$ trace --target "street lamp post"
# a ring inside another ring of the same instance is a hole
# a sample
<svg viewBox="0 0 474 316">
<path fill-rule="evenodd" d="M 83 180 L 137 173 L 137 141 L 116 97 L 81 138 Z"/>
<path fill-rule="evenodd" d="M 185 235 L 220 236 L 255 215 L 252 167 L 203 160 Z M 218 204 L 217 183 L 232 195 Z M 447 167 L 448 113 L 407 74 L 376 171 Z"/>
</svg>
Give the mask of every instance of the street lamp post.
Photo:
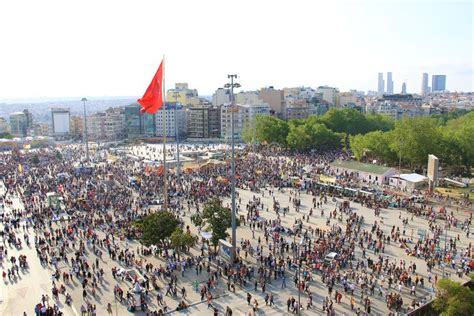
<svg viewBox="0 0 474 316">
<path fill-rule="evenodd" d="M 86 102 L 89 101 L 85 97 L 80 100 L 83 102 L 84 120 L 85 141 L 86 147 L 86 157 L 88 163 L 89 161 L 89 154 L 88 137 L 87 125 L 86 108 Z"/>
<path fill-rule="evenodd" d="M 256 138 L 256 117 L 254 117 L 253 122 L 253 129 L 252 146 L 253 148 L 252 149 L 254 154 L 255 154 Z"/>
<path fill-rule="evenodd" d="M 301 313 L 301 282 L 300 277 L 302 260 L 300 258 L 300 249 L 301 245 L 303 245 L 305 238 L 304 240 L 304 236 L 303 235 L 298 245 L 297 246 L 297 257 L 298 263 L 297 261 L 298 267 L 298 276 L 297 274 L 298 282 L 298 315 L 302 314 Z"/>
<path fill-rule="evenodd" d="M 175 134 L 177 146 L 177 169 L 176 169 L 177 179 L 178 185 L 180 182 L 180 157 L 179 138 L 179 130 L 177 121 L 177 112 L 178 98 L 179 94 L 176 90 L 174 93 L 175 101 L 174 115 L 175 127 Z"/>
<path fill-rule="evenodd" d="M 232 254 L 232 264 L 236 263 L 236 220 L 235 185 L 235 156 L 234 125 L 234 113 L 238 111 L 235 103 L 235 99 L 233 89 L 241 87 L 239 83 L 234 83 L 234 78 L 236 79 L 238 75 L 232 74 L 228 75 L 228 79 L 232 82 L 226 84 L 224 88 L 230 88 L 231 94 L 231 105 L 230 109 L 231 115 L 231 168 L 231 190 L 232 212 L 232 245 L 233 249 Z"/>
<path fill-rule="evenodd" d="M 446 219 L 445 228 L 445 236 L 444 238 L 445 240 L 443 260 L 442 271 L 442 278 L 445 278 L 445 266 L 447 263 L 446 264 L 447 248 L 447 238 L 448 226 L 448 222 Z"/>
</svg>

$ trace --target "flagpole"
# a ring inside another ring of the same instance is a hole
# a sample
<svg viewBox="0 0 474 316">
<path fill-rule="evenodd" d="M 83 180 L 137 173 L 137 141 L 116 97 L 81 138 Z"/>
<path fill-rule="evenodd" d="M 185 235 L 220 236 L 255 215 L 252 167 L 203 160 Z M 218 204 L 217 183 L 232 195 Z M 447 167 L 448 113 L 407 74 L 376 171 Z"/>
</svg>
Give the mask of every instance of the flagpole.
<svg viewBox="0 0 474 316">
<path fill-rule="evenodd" d="M 166 133 L 167 135 L 166 126 L 166 115 L 167 111 L 166 106 L 166 100 L 165 77 L 165 55 L 163 55 L 163 77 L 162 81 L 163 85 L 162 89 L 163 89 L 162 95 L 163 97 L 163 113 L 162 117 L 163 135 L 163 165 L 164 169 L 163 173 L 164 181 L 164 191 L 163 189 L 164 195 L 163 208 L 166 212 L 168 205 L 168 191 L 167 174 L 166 151 Z"/>
</svg>

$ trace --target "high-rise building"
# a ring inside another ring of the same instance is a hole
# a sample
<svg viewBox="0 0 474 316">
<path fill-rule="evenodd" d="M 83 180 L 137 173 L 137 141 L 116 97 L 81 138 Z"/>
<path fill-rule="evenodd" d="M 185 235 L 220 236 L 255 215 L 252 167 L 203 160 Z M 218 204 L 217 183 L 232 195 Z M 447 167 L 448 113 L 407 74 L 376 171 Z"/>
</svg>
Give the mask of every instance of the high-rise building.
<svg viewBox="0 0 474 316">
<path fill-rule="evenodd" d="M 104 112 L 98 112 L 92 115 L 88 116 L 87 120 L 88 136 L 88 140 L 96 140 L 111 141 L 123 139 L 125 134 L 124 125 L 124 121 L 123 108 L 110 108 Z"/>
<path fill-rule="evenodd" d="M 174 89 L 169 89 L 167 92 L 167 100 L 170 102 L 176 102 L 176 100 L 180 104 L 187 106 L 196 106 L 200 104 L 200 100 L 198 96 L 198 91 L 195 89 L 189 89 L 188 84 L 186 83 L 176 83 Z"/>
<path fill-rule="evenodd" d="M 339 102 L 339 90 L 336 88 L 325 86 L 321 86 L 317 88 L 316 93 L 318 93 L 322 94 L 322 100 L 326 101 L 327 102 L 332 106 L 338 106 Z"/>
<path fill-rule="evenodd" d="M 231 102 L 230 97 L 230 89 L 218 88 L 212 97 L 212 105 L 215 106 L 221 106 L 225 104 L 227 104 Z"/>
<path fill-rule="evenodd" d="M 166 136 L 171 138 L 176 139 L 176 134 L 177 132 L 180 139 L 185 138 L 187 133 L 186 114 L 186 110 L 181 104 L 171 103 L 167 103 L 155 114 L 156 130 L 156 136 L 162 137 L 164 134 L 164 118 L 166 118 Z"/>
<path fill-rule="evenodd" d="M 284 95 L 284 91 L 275 89 L 273 88 L 275 87 L 271 86 L 267 88 L 262 88 L 258 93 L 258 97 L 264 102 L 270 105 L 271 110 L 273 115 L 281 116 L 284 110 L 285 102 Z"/>
<path fill-rule="evenodd" d="M 71 136 L 75 139 L 81 139 L 83 138 L 84 130 L 84 120 L 83 116 L 71 116 L 71 121 L 70 119 L 71 127 Z"/>
<path fill-rule="evenodd" d="M 385 83 L 383 77 L 383 73 L 379 73 L 378 76 L 378 95 L 383 95 L 385 92 Z"/>
<path fill-rule="evenodd" d="M 404 82 L 402 83 L 401 94 L 406 94 L 407 93 L 406 90 L 406 83 Z"/>
<path fill-rule="evenodd" d="M 432 86 L 431 88 L 432 92 L 446 91 L 446 75 L 432 75 Z"/>
<path fill-rule="evenodd" d="M 35 123 L 33 126 L 34 137 L 35 136 L 49 136 L 50 132 L 50 128 L 49 124 L 45 123 Z"/>
<path fill-rule="evenodd" d="M 125 130 L 125 134 L 127 138 L 136 138 L 145 136 L 150 137 L 155 136 L 156 128 L 155 118 L 155 114 L 143 113 L 140 111 L 141 107 L 138 103 L 134 103 L 124 107 L 125 124 L 124 128 Z"/>
<path fill-rule="evenodd" d="M 247 124 L 252 124 L 256 116 L 263 115 L 270 115 L 270 107 L 267 103 L 257 104 L 250 105 L 248 104 L 242 105 L 236 104 L 238 111 L 234 113 L 234 137 L 240 140 L 243 129 L 249 125 Z M 227 104 L 221 107 L 221 136 L 226 139 L 230 139 L 232 135 L 232 113 L 230 109 L 230 104 Z"/>
<path fill-rule="evenodd" d="M 10 131 L 10 127 L 6 119 L 2 117 L 0 117 L 0 133 L 6 133 Z"/>
<path fill-rule="evenodd" d="M 187 109 L 187 134 L 189 138 L 220 138 L 220 107 L 208 106 L 203 106 L 201 107 L 195 107 Z"/>
<path fill-rule="evenodd" d="M 345 107 L 355 105 L 360 105 L 362 98 L 360 96 L 353 92 L 343 92 L 339 94 L 339 102 L 338 106 L 341 107 Z"/>
<path fill-rule="evenodd" d="M 394 83 L 392 79 L 392 72 L 387 72 L 387 86 L 386 93 L 390 95 L 394 93 Z"/>
<path fill-rule="evenodd" d="M 10 114 L 10 120 L 11 134 L 16 137 L 26 137 L 27 135 L 27 120 L 26 115 L 22 112 L 16 112 Z"/>
<path fill-rule="evenodd" d="M 140 104 L 131 104 L 124 107 L 125 125 L 125 132 L 127 138 L 136 138 L 142 136 L 142 115 L 140 111 Z"/>
<path fill-rule="evenodd" d="M 306 87 L 302 86 L 303 87 L 283 88 L 284 96 L 285 100 L 292 99 L 292 100 L 299 99 L 308 99 L 308 100 L 312 98 L 316 95 L 316 90 L 310 87 Z"/>
<path fill-rule="evenodd" d="M 53 136 L 65 136 L 70 134 L 70 112 L 69 108 L 53 108 L 51 109 L 52 119 L 52 130 Z"/>
<path fill-rule="evenodd" d="M 306 99 L 296 99 L 294 100 L 287 100 L 284 109 L 283 117 L 282 118 L 286 120 L 297 119 L 302 119 L 307 118 L 310 114 L 311 109 L 310 108 L 310 104 L 308 100 Z"/>
<path fill-rule="evenodd" d="M 422 77 L 421 94 L 424 95 L 428 94 L 429 93 L 428 80 L 428 73 L 424 73 L 423 72 Z"/>
<path fill-rule="evenodd" d="M 33 116 L 31 112 L 30 113 L 28 109 L 26 109 L 22 111 L 25 114 L 26 118 L 27 126 L 27 130 L 29 130 L 33 128 Z"/>
</svg>

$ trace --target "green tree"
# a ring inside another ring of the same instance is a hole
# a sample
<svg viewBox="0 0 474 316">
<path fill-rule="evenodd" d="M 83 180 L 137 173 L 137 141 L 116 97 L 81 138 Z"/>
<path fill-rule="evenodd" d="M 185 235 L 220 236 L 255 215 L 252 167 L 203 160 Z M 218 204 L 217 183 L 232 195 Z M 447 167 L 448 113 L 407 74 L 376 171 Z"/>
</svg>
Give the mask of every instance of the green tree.
<svg viewBox="0 0 474 316">
<path fill-rule="evenodd" d="M 164 240 L 170 237 L 173 232 L 175 231 L 179 224 L 178 219 L 171 212 L 167 211 L 158 211 L 160 212 L 153 213 L 136 222 L 136 224 L 142 231 L 142 240 L 144 244 L 148 246 L 155 245 Z"/>
<path fill-rule="evenodd" d="M 286 144 L 286 139 L 289 131 L 289 127 L 287 122 L 273 116 L 258 115 L 254 121 L 250 122 L 246 125 L 242 134 L 242 137 L 246 142 L 251 143 L 253 140 L 255 134 L 256 140 L 256 141 L 260 142 L 269 143 L 276 143 L 283 146 Z M 254 127 L 256 132 L 254 134 Z"/>
<path fill-rule="evenodd" d="M 431 116 L 432 118 L 436 120 L 437 124 L 442 126 L 447 124 L 450 120 L 453 120 L 463 116 L 469 113 L 473 112 L 465 109 L 460 109 L 462 110 L 458 110 L 442 114 L 436 114 Z"/>
<path fill-rule="evenodd" d="M 371 131 L 388 131 L 393 129 L 395 125 L 395 120 L 392 118 L 386 115 L 378 114 L 367 114 L 366 117 L 368 125 L 368 129 Z"/>
<path fill-rule="evenodd" d="M 290 131 L 287 137 L 287 143 L 290 148 L 298 150 L 327 149 L 338 148 L 340 145 L 340 136 L 329 129 L 323 124 L 319 123 L 315 123 L 315 119 L 311 118 L 301 125 L 290 125 Z"/>
<path fill-rule="evenodd" d="M 456 144 L 457 150 L 451 153 L 453 156 L 450 157 L 455 159 L 453 164 L 461 163 L 469 169 L 470 167 L 474 165 L 474 111 L 455 119 L 449 120 L 445 127 L 439 128 L 444 133 L 445 139 L 445 143 L 449 143 Z"/>
<path fill-rule="evenodd" d="M 453 281 L 449 279 L 441 279 L 438 283 L 438 292 L 437 297 L 433 303 L 433 308 L 443 316 L 469 316 L 474 315 L 474 290 L 472 290 L 468 287 L 463 286 L 458 282 Z"/>
<path fill-rule="evenodd" d="M 216 251 L 216 249 L 220 239 L 225 239 L 229 236 L 226 230 L 231 227 L 231 209 L 223 207 L 221 200 L 217 199 L 213 199 L 205 204 L 202 215 L 204 222 L 208 224 L 209 228 L 212 232 L 212 236 L 211 241 Z"/>
<path fill-rule="evenodd" d="M 350 136 L 350 146 L 353 153 L 356 159 L 360 161 L 364 156 L 370 159 L 374 159 L 378 160 L 382 162 L 391 162 L 396 161 L 397 156 L 395 152 L 390 148 L 390 144 L 392 136 L 392 134 L 390 133 L 379 131 L 375 131 L 362 135 Z"/>
<path fill-rule="evenodd" d="M 5 132 L 4 133 L 0 133 L 0 138 L 8 139 L 12 139 L 13 137 L 14 136 L 9 133 Z"/>
<path fill-rule="evenodd" d="M 324 124 L 314 124 L 310 126 L 311 140 L 311 144 L 313 148 L 320 149 L 331 149 L 339 147 L 341 140 L 339 136 L 331 130 L 327 128 Z"/>
<path fill-rule="evenodd" d="M 345 133 L 349 135 L 363 134 L 370 131 L 368 121 L 365 115 L 358 111 L 354 109 L 347 109 L 349 108 L 341 109 L 332 108 L 323 115 L 321 119 L 324 124 L 334 132 L 338 132 Z"/>
<path fill-rule="evenodd" d="M 440 155 L 441 151 L 440 150 L 439 141 L 442 136 L 434 120 L 428 117 L 416 117 L 414 118 L 404 118 L 396 122 L 395 129 L 390 133 L 393 133 L 392 141 L 390 146 L 392 151 L 396 153 L 398 157 L 401 155 L 403 161 L 409 162 L 411 166 L 421 166 L 425 165 L 429 154 Z"/>
<path fill-rule="evenodd" d="M 195 236 L 188 232 L 185 233 L 181 228 L 177 227 L 173 232 L 170 237 L 170 240 L 172 245 L 176 251 L 178 255 L 178 259 L 180 258 L 180 254 L 183 250 L 187 251 L 196 244 L 198 239 L 197 236 Z"/>
<path fill-rule="evenodd" d="M 242 131 L 241 136 L 242 139 L 245 143 L 250 144 L 254 141 L 254 139 L 253 122 L 246 122 Z"/>
<path fill-rule="evenodd" d="M 311 137 L 309 127 L 310 126 L 305 124 L 303 125 L 290 125 L 290 131 L 287 137 L 287 142 L 288 146 L 292 149 L 301 150 L 307 150 L 311 148 Z"/>
</svg>

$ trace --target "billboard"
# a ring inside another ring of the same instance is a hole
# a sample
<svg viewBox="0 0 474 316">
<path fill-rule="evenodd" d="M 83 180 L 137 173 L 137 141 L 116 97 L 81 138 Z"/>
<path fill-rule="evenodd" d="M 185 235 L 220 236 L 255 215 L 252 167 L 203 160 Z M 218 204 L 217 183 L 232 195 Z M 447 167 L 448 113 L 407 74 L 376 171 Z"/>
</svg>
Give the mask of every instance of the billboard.
<svg viewBox="0 0 474 316">
<path fill-rule="evenodd" d="M 53 133 L 56 134 L 68 134 L 70 131 L 70 113 L 65 111 L 60 111 L 62 112 L 57 111 L 59 112 L 54 112 L 52 113 L 53 125 Z"/>
</svg>

